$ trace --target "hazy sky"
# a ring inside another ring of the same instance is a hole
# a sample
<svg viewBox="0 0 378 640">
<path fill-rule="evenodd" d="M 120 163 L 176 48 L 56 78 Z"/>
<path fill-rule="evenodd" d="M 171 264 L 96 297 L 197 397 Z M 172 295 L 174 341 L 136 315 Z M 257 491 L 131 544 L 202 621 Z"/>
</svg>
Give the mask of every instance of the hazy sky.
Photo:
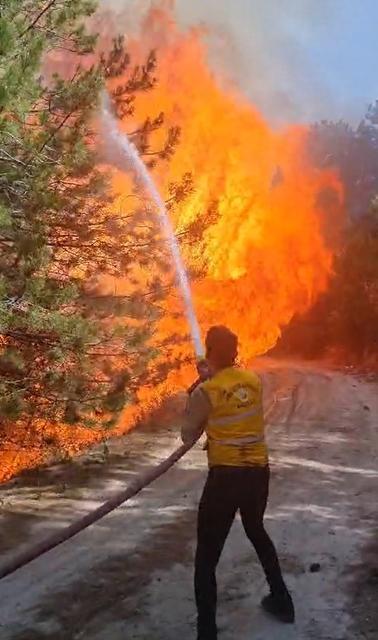
<svg viewBox="0 0 378 640">
<path fill-rule="evenodd" d="M 205 23 L 214 35 L 210 38 L 213 64 L 224 66 L 243 90 L 269 118 L 278 122 L 332 118 L 358 119 L 364 112 L 367 105 L 378 98 L 378 0 L 176 0 L 176 13 L 180 21 L 186 24 Z M 112 0 L 120 6 L 134 5 L 133 0 Z M 138 0 L 139 6 L 147 7 L 151 2 Z"/>
</svg>

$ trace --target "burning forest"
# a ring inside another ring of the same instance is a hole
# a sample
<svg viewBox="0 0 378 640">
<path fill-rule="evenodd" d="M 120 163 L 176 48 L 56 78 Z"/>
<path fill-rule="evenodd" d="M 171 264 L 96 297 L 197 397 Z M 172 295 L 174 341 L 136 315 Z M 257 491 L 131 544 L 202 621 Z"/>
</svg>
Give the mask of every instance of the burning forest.
<svg viewBox="0 0 378 640">
<path fill-rule="evenodd" d="M 199 29 L 180 30 L 167 9 L 154 8 L 144 19 L 137 37 L 125 42 L 132 60 L 146 60 L 150 48 L 157 52 L 156 81 L 151 90 L 137 96 L 134 113 L 120 122 L 128 134 L 154 118 L 164 117 L 164 124 L 150 135 L 149 143 L 152 149 L 163 148 L 168 126 L 178 128 L 179 140 L 171 158 L 158 164 L 152 171 L 162 193 L 169 197 L 169 185 L 182 182 L 189 175 L 192 187 L 181 202 L 173 208 L 172 215 L 188 271 L 193 274 L 193 289 L 196 309 L 203 328 L 216 322 L 227 323 L 240 334 L 244 357 L 248 358 L 264 353 L 275 345 L 281 330 L 295 314 L 306 311 L 326 288 L 332 268 L 333 248 L 327 241 L 327 225 L 331 216 L 335 225 L 343 210 L 343 187 L 336 170 L 319 168 L 312 163 L 307 146 L 309 131 L 305 126 L 292 126 L 278 131 L 271 128 L 261 115 L 221 73 L 215 74 L 208 65 L 206 46 Z M 165 337 L 177 333 L 177 320 L 170 321 L 168 314 L 161 322 L 160 332 Z M 333 210 L 327 210 L 323 192 L 334 193 Z M 113 86 L 122 85 L 128 78 L 117 78 Z M 122 190 L 122 178 L 116 184 Z M 186 333 L 183 324 L 178 333 Z M 150 151 L 145 149 L 147 160 Z"/>
<path fill-rule="evenodd" d="M 26 244 L 4 218 L 3 259 L 8 280 L 19 284 L 5 287 L 5 307 L 10 325 L 3 335 L 4 478 L 63 449 L 69 454 L 104 436 L 102 423 L 115 434 L 128 430 L 143 413 L 189 381 L 193 371 L 193 354 L 186 317 L 171 258 L 150 195 L 138 187 L 115 147 L 100 115 L 101 105 L 92 104 L 85 91 L 99 93 L 100 75 L 112 100 L 118 127 L 138 149 L 167 207 L 191 284 L 194 306 L 202 332 L 214 323 L 226 324 L 240 336 L 240 360 L 246 362 L 273 349 L 285 328 L 323 302 L 340 256 L 348 196 L 342 169 L 337 162 L 324 162 L 329 155 L 310 125 L 271 126 L 223 70 L 209 64 L 205 28 L 182 28 L 175 20 L 171 3 L 155 3 L 129 33 L 119 33 L 122 21 L 106 10 L 91 18 L 91 30 L 100 33 L 97 43 L 90 34 L 81 43 L 79 31 L 66 49 L 52 35 L 48 54 L 41 58 L 43 75 L 21 116 L 4 103 L 3 114 L 9 110 L 11 127 L 4 135 L 21 181 L 23 165 L 53 161 L 61 172 L 46 178 L 47 189 L 56 189 L 78 201 L 65 218 L 58 210 L 47 219 L 24 220 L 25 232 L 35 234 L 46 256 L 42 264 L 33 256 L 41 250 L 36 246 L 24 255 Z M 42 282 L 48 281 L 51 300 L 62 289 L 61 299 L 52 303 L 61 314 L 51 335 L 49 331 Z M 61 336 L 61 319 L 68 333 L 77 332 L 76 342 L 83 350 L 83 362 L 77 367 L 74 339 Z M 74 151 L 72 168 L 66 165 L 64 183 L 59 156 L 66 147 Z M 25 332 L 25 317 L 31 313 L 30 299 L 36 305 L 31 327 Z M 68 326 L 68 318 L 81 318 L 82 327 Z M 101 326 L 101 340 L 90 332 L 98 321 Z M 112 176 L 105 189 L 99 184 L 106 172 Z M 29 265 L 19 276 L 17 259 Z M 45 153 L 56 139 L 52 161 Z M 29 137 L 24 147 L 15 140 L 24 134 Z M 5 190 L 3 200 L 15 202 L 10 191 Z M 72 193 L 69 185 L 70 171 L 76 182 Z M 22 209 L 27 200 L 16 188 Z M 34 361 L 42 373 L 33 378 Z M 45 29 L 44 16 L 34 16 Z M 65 104 L 57 95 L 66 90 Z M 73 385 L 71 372 L 80 370 Z M 39 206 L 34 193 L 33 209 Z M 63 34 L 68 42 L 73 32 Z"/>
</svg>

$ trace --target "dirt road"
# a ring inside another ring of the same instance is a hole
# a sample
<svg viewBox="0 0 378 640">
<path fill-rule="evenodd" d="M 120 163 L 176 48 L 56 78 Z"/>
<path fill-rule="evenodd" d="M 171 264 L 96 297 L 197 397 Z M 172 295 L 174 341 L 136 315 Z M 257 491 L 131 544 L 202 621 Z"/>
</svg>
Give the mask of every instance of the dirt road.
<svg viewBox="0 0 378 640">
<path fill-rule="evenodd" d="M 265 382 L 269 421 L 268 437 L 272 462 L 272 483 L 267 525 L 277 545 L 286 577 L 297 606 L 297 625 L 284 627 L 266 617 L 257 605 L 266 589 L 262 572 L 237 520 L 234 525 L 219 566 L 219 612 L 220 640 L 373 640 L 376 636 L 377 558 L 373 556 L 377 517 L 378 384 L 316 367 L 265 361 L 261 365 Z M 192 561 L 195 538 L 196 507 L 205 477 L 205 459 L 200 447 L 196 447 L 176 467 L 128 504 L 70 541 L 0 583 L 0 640 L 190 640 L 195 638 L 192 587 Z M 83 458 L 77 462 L 24 478 L 3 488 L 0 549 L 4 558 L 100 503 L 104 496 L 123 485 L 132 475 L 166 456 L 177 444 L 177 429 L 151 433 L 134 433 L 111 446 L 111 455 L 105 460 Z"/>
</svg>

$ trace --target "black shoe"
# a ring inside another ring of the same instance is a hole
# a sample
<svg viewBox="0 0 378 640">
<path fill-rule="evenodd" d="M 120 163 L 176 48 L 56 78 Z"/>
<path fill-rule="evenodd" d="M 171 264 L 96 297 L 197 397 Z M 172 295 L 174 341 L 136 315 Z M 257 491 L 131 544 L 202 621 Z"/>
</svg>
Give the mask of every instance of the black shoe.
<svg viewBox="0 0 378 640">
<path fill-rule="evenodd" d="M 292 624 L 295 620 L 295 612 L 293 602 L 290 594 L 287 592 L 281 595 L 274 595 L 271 593 L 263 598 L 261 605 L 265 611 L 282 622 Z"/>
</svg>

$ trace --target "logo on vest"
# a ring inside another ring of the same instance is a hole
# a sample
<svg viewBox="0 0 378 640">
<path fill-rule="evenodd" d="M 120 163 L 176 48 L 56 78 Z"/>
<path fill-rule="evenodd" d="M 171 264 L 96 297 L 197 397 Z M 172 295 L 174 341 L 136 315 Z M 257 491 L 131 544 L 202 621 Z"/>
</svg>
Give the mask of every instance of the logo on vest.
<svg viewBox="0 0 378 640">
<path fill-rule="evenodd" d="M 236 403 L 238 408 L 242 408 L 250 405 L 254 403 L 255 399 L 255 392 L 251 387 L 240 384 L 233 387 L 227 394 L 227 400 Z"/>
</svg>

